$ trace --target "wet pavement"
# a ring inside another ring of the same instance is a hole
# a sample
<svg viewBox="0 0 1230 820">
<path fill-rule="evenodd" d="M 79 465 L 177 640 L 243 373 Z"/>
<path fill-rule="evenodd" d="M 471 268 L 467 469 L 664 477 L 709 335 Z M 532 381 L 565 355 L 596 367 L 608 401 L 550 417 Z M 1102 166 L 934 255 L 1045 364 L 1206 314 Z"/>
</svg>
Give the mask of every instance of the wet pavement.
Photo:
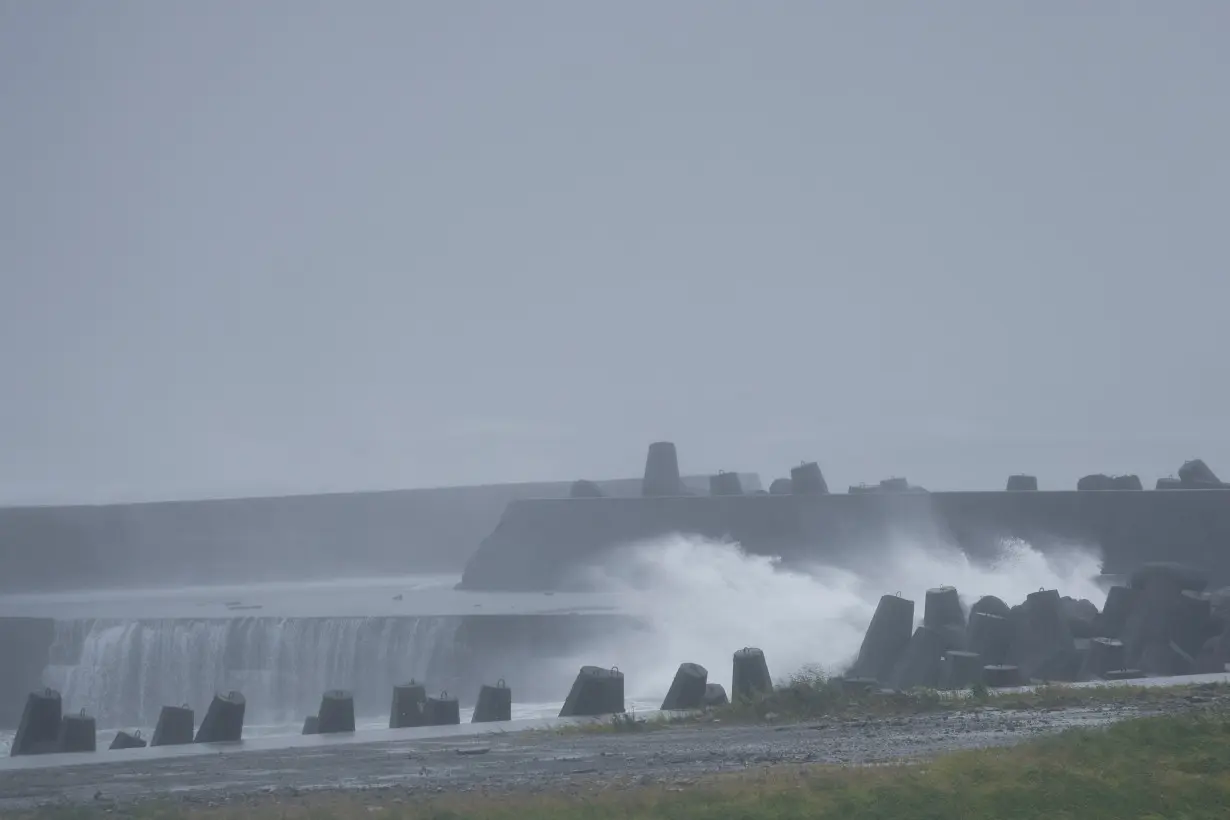
<svg viewBox="0 0 1230 820">
<path fill-rule="evenodd" d="M 157 758 L 113 751 L 110 759 L 90 765 L 11 768 L 0 771 L 0 811 L 64 802 L 111 806 L 155 798 L 207 804 L 270 800 L 328 790 L 393 789 L 410 796 L 442 793 L 568 791 L 625 784 L 684 784 L 701 776 L 780 764 L 867 764 L 906 760 L 955 750 L 1007 745 L 1068 728 L 1097 726 L 1132 717 L 1196 708 L 1190 697 L 1178 697 L 1142 706 L 1117 705 L 1050 711 L 1006 711 L 984 708 L 880 719 L 843 719 L 782 726 L 706 724 L 622 732 L 516 732 L 388 739 L 371 742 L 324 738 L 290 748 L 239 750 L 221 745 Z"/>
</svg>

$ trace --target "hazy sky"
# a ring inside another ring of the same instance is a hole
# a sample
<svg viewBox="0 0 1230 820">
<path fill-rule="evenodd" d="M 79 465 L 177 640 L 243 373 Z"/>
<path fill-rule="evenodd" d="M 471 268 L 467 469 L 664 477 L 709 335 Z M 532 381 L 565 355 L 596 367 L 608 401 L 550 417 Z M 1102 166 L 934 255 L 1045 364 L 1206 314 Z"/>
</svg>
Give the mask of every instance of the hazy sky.
<svg viewBox="0 0 1230 820">
<path fill-rule="evenodd" d="M 650 440 L 675 439 L 686 471 L 758 470 L 766 482 L 802 459 L 818 459 L 834 487 L 900 474 L 931 489 L 1000 487 L 1010 472 L 1035 472 L 1047 488 L 1072 487 L 1085 472 L 1137 472 L 1149 482 L 1197 454 L 1230 479 L 1230 386 L 1226 328 L 1230 305 L 1230 2 L 1083 2 L 405 2 L 0 0 L 0 503 L 83 501 L 638 475 Z"/>
</svg>

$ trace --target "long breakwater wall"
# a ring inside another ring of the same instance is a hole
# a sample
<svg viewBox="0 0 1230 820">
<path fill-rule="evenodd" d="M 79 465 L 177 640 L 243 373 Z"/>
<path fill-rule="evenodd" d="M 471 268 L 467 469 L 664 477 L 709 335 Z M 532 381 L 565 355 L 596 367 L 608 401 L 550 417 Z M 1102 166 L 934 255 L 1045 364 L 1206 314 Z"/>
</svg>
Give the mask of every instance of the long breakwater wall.
<svg viewBox="0 0 1230 820">
<path fill-rule="evenodd" d="M 1207 569 L 1217 584 L 1230 583 L 1230 489 L 1168 491 L 922 492 L 797 495 L 667 496 L 657 497 L 529 500 L 513 502 L 466 566 L 460 588 L 491 590 L 544 590 L 568 588 L 571 571 L 600 560 L 615 547 L 677 533 L 738 541 L 750 553 L 780 556 L 785 563 L 826 562 L 840 564 L 885 554 L 886 548 L 905 539 L 921 544 L 941 543 L 958 546 L 973 558 L 992 558 L 1005 538 L 1020 538 L 1043 552 L 1065 546 L 1097 547 L 1102 553 L 1105 573 L 1120 573 L 1149 560 L 1185 561 Z"/>
<path fill-rule="evenodd" d="M 460 571 L 483 538 L 492 531 L 508 503 L 522 498 L 568 498 L 572 482 L 542 482 L 428 489 L 87 506 L 0 507 L 0 593 L 144 586 L 223 584 Z M 639 495 L 642 483 L 638 478 L 596 482 L 602 493 L 612 497 Z M 688 487 L 708 489 L 707 476 L 684 478 Z"/>
</svg>

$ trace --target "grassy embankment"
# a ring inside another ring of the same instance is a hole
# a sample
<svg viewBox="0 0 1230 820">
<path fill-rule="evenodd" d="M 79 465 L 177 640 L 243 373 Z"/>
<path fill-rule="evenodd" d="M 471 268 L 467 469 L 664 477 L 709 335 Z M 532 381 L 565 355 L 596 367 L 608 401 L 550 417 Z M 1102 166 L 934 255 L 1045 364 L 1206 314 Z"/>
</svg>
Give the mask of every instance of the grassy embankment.
<svg viewBox="0 0 1230 820">
<path fill-rule="evenodd" d="M 302 797 L 288 801 L 205 808 L 152 805 L 113 809 L 110 815 L 91 809 L 49 811 L 27 816 L 59 820 L 118 815 L 144 820 L 191 818 L 198 820 L 292 819 L 485 820 L 612 820 L 619 818 L 687 820 L 788 820 L 808 818 L 851 820 L 1010 820 L 1069 818 L 1073 820 L 1126 820 L 1130 818 L 1226 818 L 1230 812 L 1230 712 L 1215 710 L 1127 721 L 1103 730 L 1075 730 L 1011 748 L 956 753 L 916 764 L 858 768 L 784 766 L 745 773 L 704 778 L 684 788 L 651 786 L 610 789 L 578 796 L 482 796 L 473 794 L 402 800 L 379 794 Z"/>
<path fill-rule="evenodd" d="M 900 693 L 853 693 L 846 690 L 839 679 L 829 679 L 819 674 L 804 672 L 796 675 L 772 693 L 750 702 L 741 702 L 707 710 L 702 713 L 678 717 L 639 718 L 632 714 L 616 716 L 610 722 L 577 725 L 549 731 L 572 732 L 642 731 L 684 725 L 772 722 L 787 723 L 823 718 L 868 718 L 907 715 L 939 711 L 990 708 L 1005 710 L 1027 710 L 1138 705 L 1143 707 L 1172 703 L 1182 700 L 1199 703 L 1230 697 L 1230 684 L 1213 684 L 1142 687 L 1128 685 L 1075 687 L 1062 684 L 1047 685 L 1024 691 L 994 691 L 983 687 L 957 693 L 923 689 Z"/>
</svg>

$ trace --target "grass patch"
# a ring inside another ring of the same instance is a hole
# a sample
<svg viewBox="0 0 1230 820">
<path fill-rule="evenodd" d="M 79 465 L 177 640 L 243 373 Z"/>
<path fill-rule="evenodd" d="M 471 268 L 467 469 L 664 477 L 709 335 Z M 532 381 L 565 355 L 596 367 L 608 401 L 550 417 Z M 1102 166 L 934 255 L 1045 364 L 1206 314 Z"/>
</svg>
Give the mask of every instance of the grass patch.
<svg viewBox="0 0 1230 820">
<path fill-rule="evenodd" d="M 773 692 L 754 698 L 685 715 L 616 715 L 604 720 L 536 731 L 566 734 L 618 733 L 654 730 L 688 725 L 798 722 L 827 718 L 848 719 L 886 717 L 983 708 L 1026 711 L 1105 706 L 1140 706 L 1161 705 L 1185 699 L 1197 703 L 1230 698 L 1230 684 L 1214 683 L 1146 687 L 1125 685 L 1073 686 L 1060 683 L 1037 686 L 1028 691 L 990 690 L 983 686 L 959 692 L 918 689 L 905 692 L 851 691 L 840 678 L 830 678 L 819 672 L 805 669 L 776 686 Z"/>
<path fill-rule="evenodd" d="M 1041 685 L 1026 691 L 995 691 L 982 686 L 959 692 L 918 689 L 905 692 L 851 691 L 840 678 L 829 678 L 820 673 L 804 670 L 777 687 L 773 692 L 749 701 L 742 701 L 707 712 L 700 720 L 722 720 L 736 722 L 787 722 L 829 717 L 875 717 L 977 708 L 993 708 L 1007 710 L 1036 710 L 1087 707 L 1103 705 L 1146 705 L 1170 703 L 1183 698 L 1196 703 L 1230 697 L 1230 684 L 1215 683 L 1158 687 L 1100 685 L 1078 687 L 1062 684 Z"/>
<path fill-rule="evenodd" d="M 1208 711 L 1126 721 L 1101 730 L 1074 730 L 1011 748 L 958 753 L 913 765 L 855 768 L 782 766 L 744 774 L 715 776 L 684 786 L 650 786 L 546 796 L 500 796 L 456 795 L 402 803 L 371 795 L 322 796 L 277 804 L 245 805 L 207 809 L 149 805 L 118 811 L 119 815 L 144 820 L 181 818 L 224 819 L 387 818 L 391 820 L 604 820 L 624 817 L 657 820 L 799 820 L 804 818 L 854 820 L 1029 820 L 1036 818 L 1123 820 L 1130 818 L 1225 818 L 1230 804 L 1230 712 Z M 63 820 L 101 816 L 97 809 L 47 811 L 24 816 L 41 820 Z"/>
</svg>

